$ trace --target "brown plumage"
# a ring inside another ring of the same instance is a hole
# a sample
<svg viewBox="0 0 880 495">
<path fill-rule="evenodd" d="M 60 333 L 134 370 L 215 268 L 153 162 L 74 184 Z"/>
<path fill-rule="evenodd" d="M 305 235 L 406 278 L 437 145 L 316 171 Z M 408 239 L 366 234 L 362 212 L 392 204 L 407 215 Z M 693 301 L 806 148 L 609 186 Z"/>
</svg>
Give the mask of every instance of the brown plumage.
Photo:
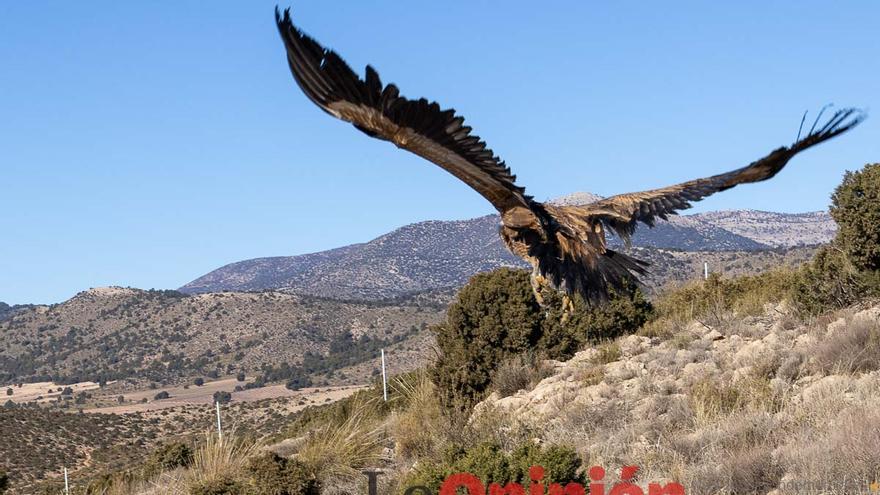
<svg viewBox="0 0 880 495">
<path fill-rule="evenodd" d="M 500 234 L 508 248 L 533 266 L 532 279 L 538 298 L 541 286 L 548 285 L 569 295 L 579 294 L 588 302 L 605 301 L 611 290 L 620 289 L 627 281 L 645 273 L 646 263 L 607 248 L 605 233 L 608 228 L 628 242 L 638 222 L 653 226 L 656 220 L 690 207 L 690 202 L 744 183 L 763 181 L 772 177 L 797 153 L 849 130 L 865 117 L 856 109 L 837 110 L 825 123 L 791 145 L 777 149 L 765 157 L 745 167 L 726 173 L 654 190 L 613 196 L 584 206 L 558 206 L 537 202 L 515 183 L 515 177 L 508 168 L 452 109 L 442 110 L 438 103 L 424 99 L 412 100 L 402 97 L 394 84 L 383 85 L 376 71 L 368 65 L 364 79 L 359 78 L 336 53 L 323 47 L 296 27 L 290 19 L 289 9 L 282 14 L 276 9 L 276 21 L 287 51 L 287 58 L 295 80 L 306 96 L 325 112 L 350 123 L 371 137 L 389 141 L 438 165 L 463 181 L 485 197 L 500 212 L 502 223 Z"/>
</svg>

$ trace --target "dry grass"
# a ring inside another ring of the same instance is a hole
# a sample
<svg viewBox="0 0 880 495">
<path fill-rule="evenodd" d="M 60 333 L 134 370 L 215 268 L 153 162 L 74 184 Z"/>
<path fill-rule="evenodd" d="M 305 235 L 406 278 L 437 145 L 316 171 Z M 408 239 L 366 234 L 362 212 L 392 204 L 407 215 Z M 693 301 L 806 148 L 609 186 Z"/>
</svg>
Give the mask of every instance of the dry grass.
<svg viewBox="0 0 880 495">
<path fill-rule="evenodd" d="M 498 392 L 501 397 L 508 397 L 521 390 L 531 390 L 543 379 L 552 375 L 553 369 L 542 361 L 524 356 L 518 356 L 504 362 L 493 374 L 492 389 Z"/>
<path fill-rule="evenodd" d="M 598 347 L 597 354 L 592 358 L 592 363 L 602 365 L 616 361 L 621 358 L 622 352 L 620 346 L 615 342 L 609 342 Z"/>
<path fill-rule="evenodd" d="M 241 474 L 249 459 L 260 451 L 262 446 L 259 442 L 239 438 L 232 432 L 228 432 L 220 438 L 216 433 L 206 433 L 206 442 L 194 452 L 193 463 L 187 471 L 185 482 L 191 491 L 199 487 L 210 486 L 233 479 Z"/>
<path fill-rule="evenodd" d="M 379 420 L 377 399 L 373 398 L 360 399 L 352 406 L 351 411 L 342 421 L 325 423 L 307 434 L 297 450 L 296 457 L 318 475 L 322 481 L 334 478 L 347 479 L 359 477 L 361 468 L 376 466 L 382 459 L 382 451 L 384 444 L 384 436 Z"/>
<path fill-rule="evenodd" d="M 582 383 L 585 386 L 590 386 L 595 385 L 603 381 L 605 375 L 603 366 L 596 365 L 579 370 L 575 376 L 575 379 Z"/>
<path fill-rule="evenodd" d="M 446 422 L 442 414 L 439 398 L 434 384 L 424 370 L 415 373 L 394 379 L 391 384 L 392 388 L 406 403 L 406 407 L 397 413 L 391 422 L 391 428 L 390 432 L 395 441 L 396 454 L 406 459 L 412 459 L 431 455 L 436 451 L 439 434 L 442 430 Z"/>
<path fill-rule="evenodd" d="M 689 401 L 697 426 L 709 425 L 721 418 L 744 409 L 752 409 L 762 411 L 773 411 L 779 407 L 779 398 L 774 395 L 766 378 L 756 377 L 748 377 L 733 383 L 727 383 L 707 378 L 697 382 L 690 388 Z"/>
<path fill-rule="evenodd" d="M 736 317 L 755 315 L 762 313 L 766 304 L 779 302 L 787 295 L 797 272 L 789 268 L 782 268 L 757 275 L 727 279 L 714 274 L 704 281 L 698 281 L 667 289 L 661 292 L 662 295 L 653 301 L 657 317 L 642 330 L 642 335 L 651 336 L 667 337 L 677 334 L 691 322 L 698 321 L 709 327 L 724 326 Z"/>
<path fill-rule="evenodd" d="M 780 451 L 780 459 L 789 474 L 802 486 L 783 486 L 783 493 L 802 493 L 807 492 L 802 485 L 807 484 L 815 490 L 826 489 L 830 493 L 867 493 L 867 483 L 880 480 L 880 456 L 877 449 L 880 444 L 880 411 L 853 408 L 826 417 L 812 428 L 801 429 Z"/>
<path fill-rule="evenodd" d="M 816 346 L 813 352 L 814 358 L 812 365 L 812 370 L 817 373 L 860 373 L 880 369 L 880 326 L 878 322 L 865 319 L 849 321 L 847 326 L 824 340 Z"/>
</svg>

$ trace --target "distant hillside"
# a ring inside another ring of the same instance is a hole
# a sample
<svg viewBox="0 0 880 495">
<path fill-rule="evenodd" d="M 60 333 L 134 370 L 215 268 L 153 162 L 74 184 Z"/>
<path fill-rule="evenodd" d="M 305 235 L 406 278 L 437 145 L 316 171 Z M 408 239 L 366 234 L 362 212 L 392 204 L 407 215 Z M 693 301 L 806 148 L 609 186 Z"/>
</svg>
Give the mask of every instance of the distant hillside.
<svg viewBox="0 0 880 495">
<path fill-rule="evenodd" d="M 0 321 L 11 316 L 18 311 L 23 310 L 32 306 L 33 305 L 10 305 L 4 302 L 0 302 Z"/>
<path fill-rule="evenodd" d="M 105 379 L 176 380 L 213 374 L 223 375 L 243 371 L 252 376 L 260 374 L 264 366 L 297 365 L 309 355 L 331 357 L 333 366 L 338 367 L 356 363 L 359 352 L 378 353 L 378 346 L 390 345 L 424 332 L 427 325 L 440 321 L 448 295 L 421 295 L 395 301 L 356 303 L 269 292 L 208 294 L 189 296 L 173 291 L 150 291 L 122 288 L 100 288 L 83 292 L 61 304 L 26 308 L 0 323 L 0 383 L 46 379 L 68 382 Z"/>
<path fill-rule="evenodd" d="M 322 252 L 296 256 L 251 259 L 223 266 L 183 286 L 180 290 L 187 293 L 231 291 L 286 290 L 298 293 L 369 300 L 397 296 L 411 292 L 461 286 L 475 273 L 506 266 L 527 267 L 522 261 L 508 252 L 497 235 L 499 220 L 497 214 L 459 221 L 429 221 L 407 225 L 366 243 L 347 246 Z M 754 251 L 825 243 L 834 236 L 834 223 L 826 213 L 784 214 L 744 210 L 707 213 L 675 217 L 652 228 L 639 228 L 633 240 L 634 247 L 689 251 Z M 582 204 L 598 198 L 588 193 L 577 193 L 553 201 L 562 204 Z M 611 239 L 612 244 L 620 246 L 618 239 Z"/>
</svg>

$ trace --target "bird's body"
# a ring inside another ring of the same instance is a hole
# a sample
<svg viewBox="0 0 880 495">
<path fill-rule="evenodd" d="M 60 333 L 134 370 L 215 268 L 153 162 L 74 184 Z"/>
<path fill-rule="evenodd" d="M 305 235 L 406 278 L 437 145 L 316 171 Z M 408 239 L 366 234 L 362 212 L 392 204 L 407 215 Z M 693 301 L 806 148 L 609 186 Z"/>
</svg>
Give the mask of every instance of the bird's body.
<svg viewBox="0 0 880 495">
<path fill-rule="evenodd" d="M 648 264 L 606 247 L 606 233 L 609 229 L 628 242 L 638 222 L 653 226 L 657 218 L 664 219 L 700 199 L 743 183 L 756 182 L 771 178 L 798 152 L 845 132 L 859 123 L 864 115 L 853 109 L 838 110 L 818 130 L 815 123 L 808 134 L 787 147 L 782 147 L 747 166 L 730 172 L 654 190 L 614 196 L 581 206 L 554 205 L 535 201 L 519 186 L 510 170 L 453 110 L 442 110 L 438 104 L 425 99 L 411 100 L 401 96 L 395 84 L 383 85 L 376 71 L 368 65 L 364 79 L 359 78 L 336 53 L 326 49 L 302 32 L 292 23 L 288 10 L 282 14 L 276 10 L 276 21 L 287 50 L 287 57 L 294 79 L 309 99 L 326 112 L 353 125 L 369 136 L 391 142 L 440 166 L 470 186 L 487 199 L 501 215 L 500 236 L 509 250 L 533 266 L 532 283 L 540 302 L 540 289 L 547 285 L 568 295 L 581 295 L 586 302 L 600 302 L 644 273 Z"/>
</svg>

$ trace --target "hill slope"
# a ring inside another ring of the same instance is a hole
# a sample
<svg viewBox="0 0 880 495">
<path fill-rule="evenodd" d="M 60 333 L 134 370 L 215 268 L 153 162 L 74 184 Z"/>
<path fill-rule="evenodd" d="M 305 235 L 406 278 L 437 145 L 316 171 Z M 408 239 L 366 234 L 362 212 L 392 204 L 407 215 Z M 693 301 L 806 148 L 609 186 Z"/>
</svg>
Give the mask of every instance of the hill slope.
<svg viewBox="0 0 880 495">
<path fill-rule="evenodd" d="M 880 333 L 880 305 L 850 308 L 808 323 L 799 322 L 783 303 L 756 317 L 735 318 L 710 328 L 696 321 L 666 338 L 629 335 L 603 347 L 586 349 L 567 362 L 550 362 L 554 370 L 536 386 L 505 394 L 494 393 L 478 408 L 504 418 L 509 430 L 534 432 L 542 443 L 574 445 L 591 464 L 608 466 L 637 465 L 640 480 L 675 479 L 685 485 L 688 494 L 747 493 L 869 493 L 868 485 L 880 476 L 880 458 L 875 454 L 880 435 L 880 374 L 878 337 Z"/>
<path fill-rule="evenodd" d="M 405 340 L 441 318 L 446 297 L 426 295 L 398 301 L 359 303 L 311 298 L 281 293 L 230 293 L 189 296 L 172 291 L 150 291 L 122 288 L 99 288 L 83 292 L 59 305 L 24 308 L 0 323 L 0 383 L 44 379 L 69 382 L 85 380 L 135 378 L 153 380 L 178 379 L 214 373 L 225 374 L 243 371 L 252 376 L 265 366 L 302 363 L 306 353 L 325 355 L 333 349 L 352 359 L 358 351 L 371 352 L 378 346 Z"/>
<path fill-rule="evenodd" d="M 527 267 L 522 261 L 508 252 L 497 235 L 499 220 L 496 214 L 469 220 L 422 222 L 405 226 L 366 243 L 347 246 L 327 251 L 297 256 L 252 259 L 223 266 L 183 286 L 180 290 L 187 293 L 286 289 L 297 293 L 368 300 L 396 296 L 410 292 L 461 286 L 475 273 L 503 267 Z M 746 210 L 708 213 L 674 217 L 652 229 L 640 228 L 633 239 L 635 247 L 690 251 L 754 251 L 824 243 L 832 238 L 835 224 L 826 213 L 782 214 Z M 564 204 L 584 202 L 583 194 L 559 199 Z M 620 246 L 618 239 L 611 239 L 611 243 Z"/>
</svg>

